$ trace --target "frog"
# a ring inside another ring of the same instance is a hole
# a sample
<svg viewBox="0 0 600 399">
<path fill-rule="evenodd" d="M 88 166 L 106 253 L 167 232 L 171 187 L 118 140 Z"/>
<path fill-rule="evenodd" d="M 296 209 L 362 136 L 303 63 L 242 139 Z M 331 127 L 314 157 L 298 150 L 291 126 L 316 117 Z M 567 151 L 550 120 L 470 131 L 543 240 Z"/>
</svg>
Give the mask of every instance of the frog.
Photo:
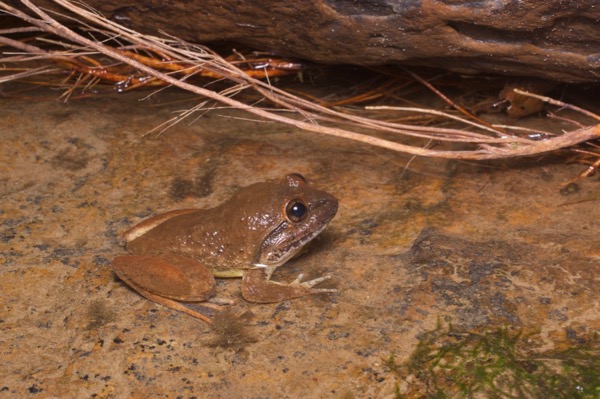
<svg viewBox="0 0 600 399">
<path fill-rule="evenodd" d="M 208 209 L 180 209 L 156 215 L 137 224 L 123 234 L 129 254 L 116 257 L 110 266 L 117 277 L 142 296 L 152 301 L 209 323 L 211 318 L 184 303 L 199 303 L 203 307 L 219 310 L 223 303 L 213 299 L 216 289 L 216 278 L 241 278 L 241 291 L 243 299 L 255 303 L 275 303 L 315 294 L 337 292 L 335 288 L 322 288 L 314 287 L 331 278 L 327 275 L 304 281 L 303 273 L 290 283 L 277 282 L 271 279 L 275 270 L 302 252 L 305 247 L 326 228 L 338 211 L 338 201 L 333 195 L 309 185 L 300 173 L 289 173 L 282 180 L 255 183 L 241 189 L 219 206 Z"/>
</svg>

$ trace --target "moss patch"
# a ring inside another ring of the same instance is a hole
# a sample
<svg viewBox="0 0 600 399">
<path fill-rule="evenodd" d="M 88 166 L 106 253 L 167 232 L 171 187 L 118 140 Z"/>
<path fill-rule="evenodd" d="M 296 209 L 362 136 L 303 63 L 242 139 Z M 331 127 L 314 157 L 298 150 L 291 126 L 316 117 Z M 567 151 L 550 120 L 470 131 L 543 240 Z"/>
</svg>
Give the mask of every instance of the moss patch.
<svg viewBox="0 0 600 399">
<path fill-rule="evenodd" d="M 556 345 L 556 349 L 541 351 L 535 349 L 541 346 L 539 334 L 500 328 L 495 330 L 461 331 L 455 329 L 450 325 L 446 327 L 440 325 L 434 330 L 421 335 L 419 345 L 405 364 L 397 364 L 393 354 L 386 362 L 388 369 L 397 375 L 398 382 L 395 394 L 396 398 L 486 398 L 491 399 L 520 398 L 600 398 L 600 340 L 597 333 L 588 338 Z"/>
</svg>

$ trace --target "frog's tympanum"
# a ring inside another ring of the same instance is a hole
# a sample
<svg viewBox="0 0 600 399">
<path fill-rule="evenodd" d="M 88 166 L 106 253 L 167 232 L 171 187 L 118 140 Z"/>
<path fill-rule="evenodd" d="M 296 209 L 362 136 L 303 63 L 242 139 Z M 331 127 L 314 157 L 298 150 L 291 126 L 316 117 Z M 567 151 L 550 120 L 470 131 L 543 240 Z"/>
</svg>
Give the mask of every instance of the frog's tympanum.
<svg viewBox="0 0 600 399">
<path fill-rule="evenodd" d="M 146 298 L 168 307 L 210 322 L 208 317 L 185 306 L 181 302 L 201 302 L 209 300 L 215 292 L 215 277 L 242 277 L 242 295 L 248 301 L 260 303 L 278 302 L 315 293 L 332 292 L 336 290 L 313 287 L 331 277 L 326 276 L 302 282 L 303 274 L 289 284 L 272 281 L 271 276 L 276 269 L 300 252 L 302 248 L 324 229 L 337 212 L 338 202 L 332 195 L 309 186 L 300 174 L 289 174 L 282 181 L 258 183 L 243 188 L 225 203 L 213 209 L 188 209 L 169 212 L 155 216 L 138 224 L 124 234 L 130 255 L 116 257 L 111 266 L 118 277 Z"/>
</svg>

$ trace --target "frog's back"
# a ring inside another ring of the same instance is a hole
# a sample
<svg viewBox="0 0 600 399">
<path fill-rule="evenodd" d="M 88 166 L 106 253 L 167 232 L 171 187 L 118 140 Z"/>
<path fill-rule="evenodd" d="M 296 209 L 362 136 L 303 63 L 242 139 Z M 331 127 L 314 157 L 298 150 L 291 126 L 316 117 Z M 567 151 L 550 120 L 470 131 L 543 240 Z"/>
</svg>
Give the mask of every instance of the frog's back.
<svg viewBox="0 0 600 399">
<path fill-rule="evenodd" d="M 290 173 L 280 183 L 270 182 L 256 183 L 240 190 L 222 205 L 208 210 L 178 211 L 156 216 L 143 228 L 133 230 L 141 234 L 132 234 L 127 247 L 132 253 L 144 255 L 155 254 L 164 255 L 173 254 L 189 257 L 201 263 L 217 276 L 240 276 L 243 270 L 251 268 L 257 265 L 279 267 L 297 253 L 308 242 L 318 235 L 334 216 L 337 210 L 337 200 L 330 194 L 308 186 L 302 176 Z"/>
<path fill-rule="evenodd" d="M 164 221 L 140 236 L 127 243 L 127 249 L 133 254 L 153 254 L 167 257 L 171 254 L 185 256 L 198 261 L 219 277 L 234 277 L 241 276 L 243 270 L 251 267 L 254 248 L 240 232 L 240 225 L 236 226 L 227 216 L 225 208 L 219 207 L 214 209 L 204 210 L 198 210 L 194 212 L 176 216 Z"/>
</svg>

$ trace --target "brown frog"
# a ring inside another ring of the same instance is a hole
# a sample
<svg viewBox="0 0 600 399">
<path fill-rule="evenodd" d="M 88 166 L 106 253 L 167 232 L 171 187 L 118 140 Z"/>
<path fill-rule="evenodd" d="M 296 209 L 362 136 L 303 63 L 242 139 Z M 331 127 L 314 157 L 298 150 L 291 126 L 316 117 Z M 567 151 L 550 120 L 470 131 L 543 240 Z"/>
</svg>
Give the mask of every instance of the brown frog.
<svg viewBox="0 0 600 399">
<path fill-rule="evenodd" d="M 309 186 L 301 174 L 288 174 L 282 181 L 257 183 L 244 188 L 220 206 L 210 209 L 188 209 L 172 211 L 149 218 L 130 229 L 124 235 L 130 255 L 120 256 L 113 260 L 112 268 L 118 277 L 140 294 L 150 300 L 208 322 L 209 318 L 179 302 L 203 302 L 209 300 L 215 292 L 215 277 L 242 277 L 242 295 L 248 301 L 260 303 L 278 302 L 311 294 L 337 291 L 333 289 L 313 288 L 331 277 L 326 276 L 303 282 L 303 274 L 289 284 L 272 281 L 271 276 L 275 270 L 297 254 L 328 225 L 337 212 L 338 202 L 332 195 Z M 204 303 L 209 308 L 217 305 Z"/>
</svg>

